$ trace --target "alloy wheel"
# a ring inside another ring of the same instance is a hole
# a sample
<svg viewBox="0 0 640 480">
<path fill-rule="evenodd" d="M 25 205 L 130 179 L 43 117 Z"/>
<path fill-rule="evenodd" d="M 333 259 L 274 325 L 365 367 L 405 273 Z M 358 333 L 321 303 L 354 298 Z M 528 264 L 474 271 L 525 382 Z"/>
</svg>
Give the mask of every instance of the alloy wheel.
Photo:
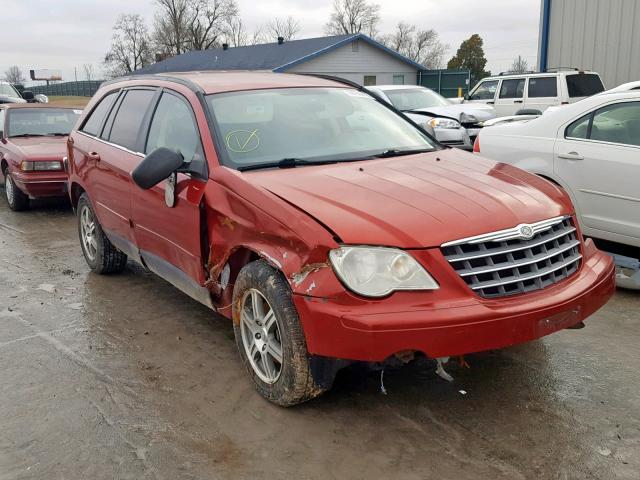
<svg viewBox="0 0 640 480">
<path fill-rule="evenodd" d="M 12 205 L 14 201 L 15 195 L 14 187 L 15 189 L 15 187 L 11 178 L 8 174 L 5 178 L 5 187 L 6 197 L 9 204 Z"/>
<path fill-rule="evenodd" d="M 265 383 L 272 384 L 278 380 L 282 371 L 283 363 L 283 358 L 280 325 L 274 311 L 264 296 L 257 289 L 250 289 L 243 295 L 240 325 L 242 340 L 247 357 L 256 375 Z"/>
<path fill-rule="evenodd" d="M 91 261 L 95 260 L 97 253 L 96 226 L 95 220 L 92 212 L 88 205 L 83 205 L 83 206 L 80 212 L 80 217 L 81 237 L 85 253 Z"/>
</svg>

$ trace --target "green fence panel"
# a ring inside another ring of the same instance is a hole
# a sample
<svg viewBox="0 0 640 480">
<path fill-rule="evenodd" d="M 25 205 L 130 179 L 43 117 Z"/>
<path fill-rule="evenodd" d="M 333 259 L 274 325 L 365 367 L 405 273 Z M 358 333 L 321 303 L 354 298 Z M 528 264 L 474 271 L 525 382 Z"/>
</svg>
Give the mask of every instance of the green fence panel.
<svg viewBox="0 0 640 480">
<path fill-rule="evenodd" d="M 89 81 L 85 81 L 53 83 L 49 85 L 44 85 L 29 87 L 28 90 L 32 91 L 36 94 L 43 94 L 49 96 L 80 96 L 89 97 L 93 96 L 103 82 L 104 80 Z"/>
<path fill-rule="evenodd" d="M 463 96 L 469 92 L 470 84 L 470 70 L 428 70 L 418 74 L 419 85 L 424 86 L 433 90 L 448 98 L 457 98 L 460 92 Z"/>
</svg>

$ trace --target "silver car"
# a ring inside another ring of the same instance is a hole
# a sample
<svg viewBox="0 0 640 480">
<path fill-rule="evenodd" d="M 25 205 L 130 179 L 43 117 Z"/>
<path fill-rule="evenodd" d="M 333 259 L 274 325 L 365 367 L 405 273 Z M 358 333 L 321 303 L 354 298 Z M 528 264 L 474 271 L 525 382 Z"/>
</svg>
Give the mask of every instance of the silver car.
<svg viewBox="0 0 640 480">
<path fill-rule="evenodd" d="M 442 144 L 468 150 L 472 149 L 475 138 L 478 134 L 483 122 L 496 117 L 495 110 L 490 105 L 478 104 L 460 104 L 454 103 L 430 89 L 421 86 L 405 85 L 380 85 L 365 87 L 370 91 L 388 102 L 411 118 L 415 122 L 427 129 L 434 132 L 436 139 Z"/>
</svg>

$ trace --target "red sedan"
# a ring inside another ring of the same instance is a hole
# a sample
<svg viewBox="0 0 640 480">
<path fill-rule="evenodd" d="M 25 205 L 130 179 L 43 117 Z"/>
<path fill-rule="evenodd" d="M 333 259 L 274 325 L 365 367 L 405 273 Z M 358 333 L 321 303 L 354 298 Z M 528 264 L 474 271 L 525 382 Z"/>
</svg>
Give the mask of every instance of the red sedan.
<svg viewBox="0 0 640 480">
<path fill-rule="evenodd" d="M 67 174 L 64 168 L 63 160 L 66 155 L 66 139 L 81 113 L 80 109 L 68 108 L 37 104 L 0 104 L 0 166 L 5 182 L 5 193 L 10 208 L 15 211 L 27 210 L 31 198 L 65 196 L 67 192 Z"/>
<path fill-rule="evenodd" d="M 515 345 L 579 324 L 608 301 L 614 290 L 614 268 L 611 258 L 583 239 L 568 195 L 552 183 L 521 170 L 444 147 L 404 115 L 355 84 L 337 79 L 270 73 L 206 72 L 131 77 L 103 84 L 69 138 L 70 196 L 77 213 L 80 244 L 89 267 L 97 273 L 120 272 L 131 258 L 209 307 L 232 320 L 239 353 L 259 393 L 279 405 L 291 405 L 313 398 L 331 386 L 336 370 L 353 360 L 378 363 L 421 355 L 437 358 Z"/>
</svg>

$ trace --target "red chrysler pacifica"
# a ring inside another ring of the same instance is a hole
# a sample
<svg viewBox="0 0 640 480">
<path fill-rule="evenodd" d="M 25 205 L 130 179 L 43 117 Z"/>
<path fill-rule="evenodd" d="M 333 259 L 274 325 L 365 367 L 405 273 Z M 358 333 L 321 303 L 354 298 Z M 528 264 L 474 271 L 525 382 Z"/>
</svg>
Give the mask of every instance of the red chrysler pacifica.
<svg viewBox="0 0 640 480">
<path fill-rule="evenodd" d="M 406 117 L 353 84 L 335 79 L 283 74 L 206 72 L 129 77 L 102 85 L 68 140 L 71 199 L 77 211 L 81 246 L 90 268 L 98 273 L 118 272 L 132 259 L 233 321 L 238 350 L 257 389 L 264 397 L 280 405 L 291 405 L 313 398 L 331 386 L 336 370 L 351 361 L 380 362 L 419 354 L 439 358 L 504 347 L 532 340 L 579 323 L 600 308 L 614 292 L 614 269 L 611 259 L 582 238 L 568 195 L 549 182 L 518 169 L 442 147 Z"/>
</svg>

